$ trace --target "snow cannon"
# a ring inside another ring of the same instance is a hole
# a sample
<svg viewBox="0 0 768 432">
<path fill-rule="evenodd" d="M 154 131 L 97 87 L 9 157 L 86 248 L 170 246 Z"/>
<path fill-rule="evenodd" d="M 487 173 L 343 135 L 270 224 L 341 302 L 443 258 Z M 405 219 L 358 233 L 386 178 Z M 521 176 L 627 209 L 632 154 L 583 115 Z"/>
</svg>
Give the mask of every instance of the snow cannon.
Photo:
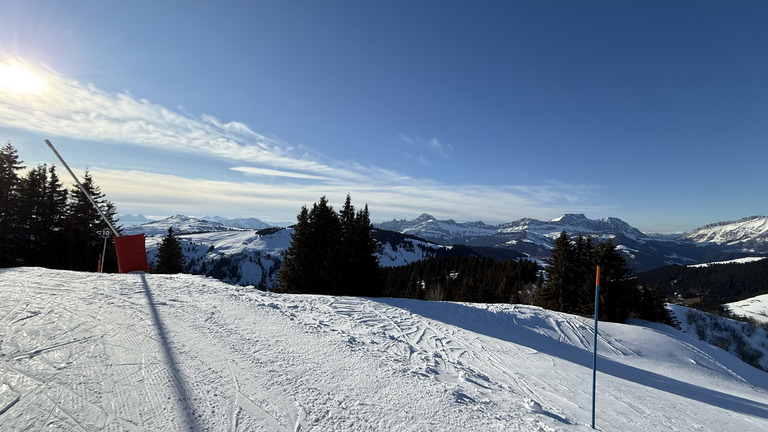
<svg viewBox="0 0 768 432">
<path fill-rule="evenodd" d="M 57 157 L 72 177 L 79 188 L 92 204 L 109 228 L 114 236 L 114 240 L 118 265 L 118 272 L 125 273 L 136 271 L 149 272 L 149 267 L 146 253 L 145 238 L 144 234 L 123 236 L 117 231 L 98 205 L 75 175 L 49 140 L 47 138 L 45 142 Z"/>
</svg>

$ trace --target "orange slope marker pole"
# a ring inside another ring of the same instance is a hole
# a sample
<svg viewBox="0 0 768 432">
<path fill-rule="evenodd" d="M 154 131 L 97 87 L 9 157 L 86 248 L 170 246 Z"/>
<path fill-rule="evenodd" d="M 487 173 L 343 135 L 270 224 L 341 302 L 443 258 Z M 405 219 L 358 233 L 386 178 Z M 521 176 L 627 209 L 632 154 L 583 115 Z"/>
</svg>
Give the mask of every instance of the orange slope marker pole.
<svg viewBox="0 0 768 432">
<path fill-rule="evenodd" d="M 598 311 L 599 301 L 600 279 L 600 266 L 596 266 L 595 300 L 594 313 L 594 331 L 593 354 L 593 364 L 592 387 L 592 420 L 591 425 L 592 429 L 595 429 L 595 409 L 596 387 L 596 375 L 597 353 L 598 329 Z"/>
</svg>

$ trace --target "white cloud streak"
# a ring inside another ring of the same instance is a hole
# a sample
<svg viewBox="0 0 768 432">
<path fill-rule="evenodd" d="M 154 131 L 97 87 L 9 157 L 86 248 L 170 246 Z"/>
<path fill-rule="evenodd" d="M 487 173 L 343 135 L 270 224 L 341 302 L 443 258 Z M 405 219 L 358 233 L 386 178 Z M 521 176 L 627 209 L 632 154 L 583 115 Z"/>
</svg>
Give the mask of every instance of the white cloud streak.
<svg viewBox="0 0 768 432">
<path fill-rule="evenodd" d="M 325 180 L 329 180 L 328 177 L 319 176 L 295 172 L 283 171 L 278 170 L 243 166 L 236 167 L 232 167 L 231 170 L 241 172 L 246 174 L 270 177 L 284 177 L 300 179 Z"/>
<path fill-rule="evenodd" d="M 394 171 L 348 162 L 342 167 L 320 162 L 305 155 L 296 155 L 292 147 L 253 131 L 241 122 L 223 122 L 210 115 L 203 115 L 199 119 L 124 93 L 111 93 L 65 78 L 46 68 L 31 66 L 18 59 L 4 59 L 5 64 L 15 64 L 30 69 L 44 84 L 45 91 L 37 93 L 0 93 L 0 125 L 47 135 L 99 142 L 126 143 L 175 152 L 180 152 L 237 163 L 231 170 L 251 175 L 254 181 L 232 182 L 195 179 L 141 171 L 93 170 L 95 178 L 109 197 L 127 212 L 185 212 L 191 214 L 211 213 L 235 216 L 255 215 L 279 220 L 292 219 L 302 204 L 310 204 L 325 195 L 333 202 L 342 203 L 347 192 L 371 205 L 372 215 L 380 220 L 415 215 L 428 210 L 435 215 L 467 220 L 508 220 L 525 216 L 555 216 L 570 209 L 559 205 L 578 205 L 578 212 L 589 208 L 581 205 L 593 188 L 559 184 L 498 187 L 477 185 L 453 186 L 426 179 L 415 179 Z M 435 137 L 426 141 L 401 133 L 399 139 L 409 145 L 436 152 L 445 157 L 453 148 Z M 300 184 L 287 184 L 292 178 Z M 284 179 L 279 182 L 270 182 L 274 178 Z"/>
<path fill-rule="evenodd" d="M 564 191 L 560 186 L 543 186 L 531 189 L 520 187 L 498 188 L 483 186 L 467 186 L 459 187 L 413 181 L 409 184 L 397 184 L 381 185 L 373 183 L 349 184 L 314 184 L 300 185 L 220 181 L 197 179 L 140 171 L 109 170 L 96 167 L 91 169 L 94 179 L 111 201 L 121 204 L 123 213 L 167 214 L 173 213 L 198 214 L 221 214 L 231 216 L 254 216 L 275 221 L 292 221 L 302 205 L 310 205 L 326 195 L 332 205 L 341 206 L 347 194 L 351 194 L 357 206 L 369 204 L 374 221 L 416 216 L 425 211 L 438 217 L 462 220 L 509 221 L 523 216 L 540 215 L 554 216 L 578 210 L 574 208 L 551 206 L 552 202 L 562 202 L 574 198 L 571 194 L 579 191 Z M 603 211 L 604 209 L 579 207 L 578 211 Z"/>
</svg>

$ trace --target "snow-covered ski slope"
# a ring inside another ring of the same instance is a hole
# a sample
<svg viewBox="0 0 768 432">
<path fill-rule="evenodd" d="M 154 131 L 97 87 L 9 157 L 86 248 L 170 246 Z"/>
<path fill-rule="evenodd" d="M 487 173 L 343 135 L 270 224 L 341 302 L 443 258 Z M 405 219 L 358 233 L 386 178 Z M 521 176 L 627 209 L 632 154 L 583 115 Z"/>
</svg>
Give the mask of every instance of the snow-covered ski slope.
<svg viewBox="0 0 768 432">
<path fill-rule="evenodd" d="M 527 306 L 424 302 L 411 300 L 287 295 L 261 292 L 198 276 L 182 275 L 169 276 L 137 274 L 103 275 L 31 268 L 0 269 L 0 431 L 48 430 L 77 431 L 112 430 L 145 431 L 584 431 L 591 430 L 591 322 L 587 319 Z M 768 375 L 715 348 L 668 327 L 600 323 L 596 428 L 606 431 L 751 431 L 768 430 Z"/>
<path fill-rule="evenodd" d="M 729 310 L 736 315 L 752 318 L 761 323 L 768 324 L 768 294 L 762 295 L 746 299 L 741 301 L 725 304 L 725 308 Z"/>
</svg>

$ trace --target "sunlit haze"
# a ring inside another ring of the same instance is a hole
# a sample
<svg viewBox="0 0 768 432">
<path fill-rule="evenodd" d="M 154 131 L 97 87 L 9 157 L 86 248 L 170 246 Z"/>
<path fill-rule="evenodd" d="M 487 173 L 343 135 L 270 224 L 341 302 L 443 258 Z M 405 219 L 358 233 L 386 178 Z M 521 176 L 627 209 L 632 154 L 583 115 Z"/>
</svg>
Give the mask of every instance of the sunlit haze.
<svg viewBox="0 0 768 432">
<path fill-rule="evenodd" d="M 22 63 L 11 59 L 4 62 L 0 61 L 0 92 L 4 93 L 10 96 L 19 95 L 41 93 L 45 88 L 45 82 Z"/>
</svg>

